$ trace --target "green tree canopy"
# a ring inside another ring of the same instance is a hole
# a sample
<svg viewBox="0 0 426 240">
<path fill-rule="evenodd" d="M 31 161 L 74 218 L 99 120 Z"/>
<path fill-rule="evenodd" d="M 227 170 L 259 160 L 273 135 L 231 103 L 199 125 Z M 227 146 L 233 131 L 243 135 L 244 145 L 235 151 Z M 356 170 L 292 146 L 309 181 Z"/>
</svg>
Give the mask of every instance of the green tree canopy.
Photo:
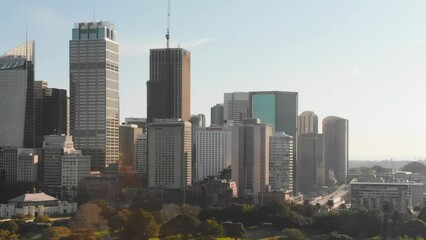
<svg viewBox="0 0 426 240">
<path fill-rule="evenodd" d="M 225 235 L 228 237 L 234 238 L 236 240 L 239 238 L 243 239 L 247 239 L 247 234 L 243 224 L 239 223 L 235 223 L 229 222 L 228 223 L 224 223 Z"/>
<path fill-rule="evenodd" d="M 163 237 L 171 236 L 173 235 L 182 234 L 185 236 L 194 235 L 197 233 L 197 229 L 200 224 L 200 221 L 195 217 L 191 215 L 178 215 L 178 216 L 171 220 L 165 223 L 161 226 L 160 232 Z"/>
<path fill-rule="evenodd" d="M 407 171 L 415 173 L 426 173 L 426 166 L 423 164 L 419 162 L 411 162 L 405 165 L 400 169 L 403 171 Z"/>
<path fill-rule="evenodd" d="M 45 240 L 57 240 L 65 238 L 70 236 L 71 234 L 71 230 L 65 227 L 51 227 L 49 230 L 43 233 L 42 238 Z"/>
<path fill-rule="evenodd" d="M 36 217 L 34 220 L 34 222 L 50 222 L 50 221 L 49 217 L 45 215 L 43 215 Z"/>
<path fill-rule="evenodd" d="M 206 220 L 206 221 L 201 223 L 198 228 L 199 230 L 199 232 L 202 237 L 209 236 L 219 237 L 223 235 L 224 234 L 224 230 L 223 226 L 218 223 L 217 221 L 213 220 Z"/>
<path fill-rule="evenodd" d="M 128 222 L 123 231 L 122 235 L 124 239 L 147 239 L 150 237 L 156 236 L 158 233 L 158 229 L 159 227 L 156 222 L 152 214 L 149 212 L 142 209 L 138 209 L 133 212 L 130 216 Z"/>
</svg>

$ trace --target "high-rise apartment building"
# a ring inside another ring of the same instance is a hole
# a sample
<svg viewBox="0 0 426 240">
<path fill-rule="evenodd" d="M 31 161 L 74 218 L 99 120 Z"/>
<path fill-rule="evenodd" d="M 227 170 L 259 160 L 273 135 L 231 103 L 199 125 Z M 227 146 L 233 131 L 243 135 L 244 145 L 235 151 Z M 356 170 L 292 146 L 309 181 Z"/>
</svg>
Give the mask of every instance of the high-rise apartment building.
<svg viewBox="0 0 426 240">
<path fill-rule="evenodd" d="M 250 117 L 260 119 L 261 123 L 267 124 L 273 127 L 276 132 L 284 132 L 293 137 L 293 175 L 294 179 L 293 184 L 293 190 L 295 194 L 297 191 L 297 151 L 297 138 L 298 120 L 297 122 L 298 114 L 298 92 L 269 91 L 263 91 L 261 92 L 250 92 L 250 110 L 249 115 Z"/>
<path fill-rule="evenodd" d="M 236 92 L 232 93 L 224 93 L 224 102 L 223 106 L 224 108 L 223 113 L 224 123 L 229 126 L 236 125 L 240 125 L 242 122 L 242 120 L 249 117 L 249 112 L 250 104 L 249 93 L 245 92 Z"/>
<path fill-rule="evenodd" d="M 223 104 L 216 104 L 215 106 L 211 107 L 211 114 L 210 118 L 211 122 L 211 125 L 223 126 L 224 122 L 224 108 Z"/>
<path fill-rule="evenodd" d="M 240 196 L 252 197 L 256 201 L 257 201 L 259 193 L 265 191 L 267 185 L 269 185 L 269 156 L 270 158 L 269 145 L 270 137 L 273 133 L 273 127 L 260 123 L 259 119 L 245 119 L 240 126 L 233 128 L 233 148 L 233 155 L 237 157 L 232 162 L 232 178 L 237 182 L 238 194 Z"/>
<path fill-rule="evenodd" d="M 305 111 L 301 114 L 299 115 L 298 120 L 298 131 L 299 135 L 303 134 L 312 133 L 318 133 L 318 118 L 316 114 L 312 111 Z"/>
<path fill-rule="evenodd" d="M 58 135 L 67 134 L 67 94 L 65 89 L 48 88 L 48 81 L 35 81 L 34 87 L 35 97 L 35 118 L 36 128 L 35 126 L 36 134 L 36 148 L 43 148 L 44 135 Z"/>
<path fill-rule="evenodd" d="M 83 154 L 92 156 L 92 170 L 101 171 L 111 164 L 117 163 L 119 159 L 119 46 L 116 40 L 116 31 L 114 25 L 108 22 L 101 21 L 99 22 L 86 22 L 76 23 L 72 31 L 72 40 L 70 40 L 70 130 L 73 137 L 76 148 L 82 150 Z"/>
<path fill-rule="evenodd" d="M 348 163 L 348 155 L 349 151 L 348 146 L 349 137 L 348 128 L 348 120 L 338 117 L 332 116 L 328 116 L 323 121 L 323 138 L 324 150 L 325 172 L 326 184 L 334 184 L 336 179 L 338 184 L 345 184 L 347 179 Z"/>
<path fill-rule="evenodd" d="M 276 132 L 270 137 L 269 146 L 269 184 L 273 191 L 293 192 L 293 137 L 288 135 L 283 132 Z"/>
<path fill-rule="evenodd" d="M 153 122 L 148 124 L 148 187 L 162 187 L 172 189 L 180 189 L 191 184 L 192 176 L 192 159 L 191 155 L 192 151 L 191 130 L 191 123 L 180 119 L 158 119 Z"/>
<path fill-rule="evenodd" d="M 0 147 L 27 148 L 33 148 L 35 144 L 35 130 L 34 93 L 34 64 L 35 52 L 34 54 L 35 44 L 33 40 L 10 50 L 0 57 Z"/>
<path fill-rule="evenodd" d="M 181 48 L 167 48 L 163 49 L 150 49 L 150 78 L 147 84 L 147 118 L 148 122 L 152 122 L 155 119 L 163 119 L 172 118 L 181 119 L 189 121 L 190 119 L 190 52 Z"/>
<path fill-rule="evenodd" d="M 195 139 L 196 152 L 195 169 L 196 167 L 195 175 L 196 173 L 195 181 L 201 181 L 210 176 L 218 176 L 220 173 L 222 171 L 231 165 L 232 157 L 232 134 L 231 129 L 224 127 L 210 127 L 206 128 L 198 128 L 196 132 L 196 141 Z"/>
<path fill-rule="evenodd" d="M 142 134 L 143 133 L 142 128 L 138 128 L 138 126 L 133 124 L 128 124 L 130 125 L 120 125 L 120 165 L 121 171 L 125 171 L 130 169 L 135 171 L 136 153 L 136 149 L 135 149 L 138 136 Z"/>
</svg>

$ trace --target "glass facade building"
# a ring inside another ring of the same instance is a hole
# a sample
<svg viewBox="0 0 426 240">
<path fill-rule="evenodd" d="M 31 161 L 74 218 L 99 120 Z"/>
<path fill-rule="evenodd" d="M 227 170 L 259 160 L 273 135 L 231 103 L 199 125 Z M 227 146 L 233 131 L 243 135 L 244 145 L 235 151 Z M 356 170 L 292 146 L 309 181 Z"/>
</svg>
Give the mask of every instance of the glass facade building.
<svg viewBox="0 0 426 240">
<path fill-rule="evenodd" d="M 274 128 L 274 132 L 284 132 L 293 137 L 293 174 L 294 178 L 293 185 L 293 190 L 295 194 L 297 192 L 296 183 L 297 179 L 296 175 L 297 157 L 297 146 L 298 112 L 298 92 L 270 91 L 263 91 L 261 92 L 250 92 L 250 101 L 249 116 L 250 118 L 259 119 L 262 123 L 267 124 Z"/>
<path fill-rule="evenodd" d="M 35 132 L 34 89 L 34 55 L 35 44 L 33 40 L 10 50 L 0 57 L 0 147 L 33 148 L 35 143 Z"/>
<path fill-rule="evenodd" d="M 111 164 L 117 163 L 119 159 L 119 46 L 116 40 L 116 33 L 114 25 L 111 23 L 102 21 L 100 22 L 87 22 L 77 23 L 72 31 L 72 40 L 70 40 L 70 132 L 74 139 L 76 149 L 81 149 L 84 155 L 88 155 L 92 156 L 92 170 L 97 171 L 101 171 Z"/>
</svg>

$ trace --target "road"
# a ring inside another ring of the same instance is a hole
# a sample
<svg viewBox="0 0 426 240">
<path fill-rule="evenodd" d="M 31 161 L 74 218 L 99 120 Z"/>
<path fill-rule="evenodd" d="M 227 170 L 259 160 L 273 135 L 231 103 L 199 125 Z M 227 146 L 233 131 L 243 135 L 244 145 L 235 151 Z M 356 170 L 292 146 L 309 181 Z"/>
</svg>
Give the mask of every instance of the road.
<svg viewBox="0 0 426 240">
<path fill-rule="evenodd" d="M 339 187 L 335 192 L 325 196 L 320 196 L 315 198 L 311 200 L 310 204 L 312 205 L 316 205 L 318 203 L 321 205 L 326 205 L 326 204 L 328 200 L 332 200 L 336 203 L 340 202 L 342 197 L 348 193 L 350 189 L 350 186 L 345 184 L 340 186 Z M 332 208 L 335 208 L 339 206 L 341 204 L 334 204 L 336 205 Z"/>
</svg>

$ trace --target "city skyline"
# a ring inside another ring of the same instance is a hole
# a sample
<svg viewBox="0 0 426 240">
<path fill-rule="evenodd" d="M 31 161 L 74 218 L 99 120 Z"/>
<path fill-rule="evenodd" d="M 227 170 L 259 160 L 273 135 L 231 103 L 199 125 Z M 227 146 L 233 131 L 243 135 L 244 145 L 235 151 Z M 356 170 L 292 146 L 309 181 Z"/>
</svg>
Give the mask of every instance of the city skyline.
<svg viewBox="0 0 426 240">
<path fill-rule="evenodd" d="M 342 117 L 351 121 L 349 160 L 377 160 L 384 159 L 413 160 L 426 157 L 421 137 L 426 133 L 422 121 L 426 114 L 419 111 L 426 101 L 418 97 L 422 93 L 419 87 L 426 76 L 424 69 L 426 32 L 420 30 L 426 18 L 421 10 L 426 3 L 418 1 L 408 3 L 400 1 L 327 1 L 317 2 L 313 1 L 295 2 L 271 1 L 267 4 L 251 1 L 180 2 L 172 1 L 171 26 L 171 48 L 179 45 L 192 53 L 191 114 L 209 114 L 210 107 L 223 102 L 223 93 L 258 91 L 293 91 L 299 93 L 299 112 L 314 111 L 320 120 L 331 115 Z M 149 79 L 149 48 L 165 48 L 167 1 L 140 1 L 119 5 L 92 0 L 84 10 L 77 0 L 74 4 L 53 1 L 5 3 L 5 19 L 17 19 L 6 26 L 0 38 L 0 54 L 25 41 L 25 17 L 28 22 L 28 39 L 36 41 L 37 55 L 36 80 L 48 80 L 51 87 L 69 90 L 68 59 L 68 41 L 71 37 L 69 30 L 74 23 L 92 19 L 96 8 L 96 19 L 114 22 L 117 26 L 122 52 L 120 70 L 121 120 L 127 117 L 146 117 L 146 83 Z M 135 107 L 135 102 L 139 102 L 140 106 Z"/>
</svg>

